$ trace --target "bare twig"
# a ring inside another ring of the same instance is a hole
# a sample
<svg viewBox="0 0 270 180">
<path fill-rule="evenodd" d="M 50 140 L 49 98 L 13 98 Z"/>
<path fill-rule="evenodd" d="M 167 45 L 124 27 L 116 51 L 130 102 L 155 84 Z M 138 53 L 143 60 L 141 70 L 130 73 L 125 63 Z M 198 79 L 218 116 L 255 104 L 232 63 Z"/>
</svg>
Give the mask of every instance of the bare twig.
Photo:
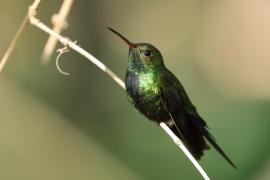
<svg viewBox="0 0 270 180">
<path fill-rule="evenodd" d="M 12 41 L 3 57 L 0 63 L 0 72 L 2 72 L 4 67 L 6 64 L 11 55 L 17 44 L 18 40 L 26 26 L 28 25 L 29 20 L 28 15 L 26 15 L 23 21 L 15 35 Z"/>
<path fill-rule="evenodd" d="M 30 6 L 28 15 L 26 16 L 25 21 L 22 25 L 11 44 L 5 56 L 8 56 L 3 60 L 7 61 L 8 57 L 11 55 L 12 51 L 15 47 L 18 38 L 22 32 L 22 31 L 28 23 L 29 22 L 34 26 L 40 29 L 48 34 L 52 37 L 54 38 L 64 45 L 64 46 L 77 52 L 93 63 L 110 77 L 119 85 L 124 89 L 125 89 L 125 83 L 113 72 L 108 68 L 100 61 L 85 50 L 76 44 L 76 42 L 72 41 L 69 39 L 60 35 L 60 34 L 51 29 L 34 16 L 36 15 L 35 11 L 41 1 L 41 0 L 37 0 Z M 172 138 L 175 143 L 185 154 L 195 167 L 200 173 L 205 180 L 209 180 L 210 179 L 207 175 L 206 173 L 195 159 L 184 145 L 180 139 L 175 135 L 165 123 L 160 123 L 161 128 Z M 4 64 L 0 70 L 3 69 Z M 2 63 L 1 61 L 0 68 Z M 7 63 L 3 62 L 3 64 Z"/>
<path fill-rule="evenodd" d="M 70 11 L 71 7 L 73 3 L 73 0 L 64 0 L 60 9 L 59 13 L 54 15 L 52 18 L 52 24 L 54 25 L 53 30 L 55 32 L 59 34 L 61 34 L 61 31 L 67 27 L 67 23 L 66 19 Z M 50 36 L 44 48 L 41 60 L 42 60 L 42 64 L 47 64 L 49 61 L 50 57 L 52 54 L 55 48 L 57 43 L 57 39 L 53 36 Z"/>
<path fill-rule="evenodd" d="M 66 46 L 66 45 L 72 49 L 85 57 L 97 66 L 103 71 L 108 74 L 111 78 L 123 88 L 125 89 L 125 85 L 123 81 L 114 73 L 96 58 L 89 53 L 87 51 L 80 47 L 75 43 L 67 38 L 63 37 L 52 30 L 44 24 L 34 17 L 31 17 L 31 24 L 39 28 L 45 32 L 53 36 L 60 42 L 64 45 Z M 206 173 L 196 160 L 187 149 L 182 142 L 169 128 L 165 123 L 161 123 L 160 125 L 167 134 L 173 139 L 176 144 L 185 154 L 193 164 L 200 173 L 205 180 L 209 180 L 210 179 L 207 175 Z"/>
<path fill-rule="evenodd" d="M 4 67 L 9 59 L 16 46 L 19 39 L 24 29 L 25 29 L 29 22 L 29 16 L 31 12 L 31 15 L 34 15 L 38 7 L 41 2 L 41 0 L 35 0 L 31 6 L 29 8 L 28 14 L 26 15 L 19 28 L 9 46 L 0 63 L 0 73 L 2 72 Z"/>
<path fill-rule="evenodd" d="M 170 129 L 165 123 L 160 123 L 160 125 L 163 129 L 172 139 L 175 143 L 185 154 L 188 158 L 193 164 L 197 169 L 203 177 L 206 180 L 210 180 L 210 179 L 206 173 L 196 160 L 185 146 L 182 142 Z"/>
<path fill-rule="evenodd" d="M 74 42 L 62 36 L 55 32 L 47 26 L 34 16 L 33 16 L 31 17 L 30 18 L 30 23 L 35 26 L 54 37 L 61 43 L 65 46 L 67 46 L 85 57 L 97 66 L 106 73 L 123 88 L 125 88 L 125 85 L 123 81 L 114 73 L 108 68 L 100 61 L 85 50 L 79 46 Z"/>
<path fill-rule="evenodd" d="M 31 6 L 30 5 L 30 9 L 31 9 L 35 11 L 37 10 L 42 0 L 35 0 Z"/>
</svg>

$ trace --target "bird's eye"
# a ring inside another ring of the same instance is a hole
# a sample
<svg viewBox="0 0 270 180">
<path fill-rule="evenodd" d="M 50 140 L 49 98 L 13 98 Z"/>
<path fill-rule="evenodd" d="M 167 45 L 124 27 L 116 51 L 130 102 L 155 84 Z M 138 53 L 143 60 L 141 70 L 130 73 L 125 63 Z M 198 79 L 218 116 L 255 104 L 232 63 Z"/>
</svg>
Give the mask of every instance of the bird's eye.
<svg viewBox="0 0 270 180">
<path fill-rule="evenodd" d="M 152 55 L 151 51 L 147 50 L 143 52 L 144 55 L 148 57 Z"/>
</svg>

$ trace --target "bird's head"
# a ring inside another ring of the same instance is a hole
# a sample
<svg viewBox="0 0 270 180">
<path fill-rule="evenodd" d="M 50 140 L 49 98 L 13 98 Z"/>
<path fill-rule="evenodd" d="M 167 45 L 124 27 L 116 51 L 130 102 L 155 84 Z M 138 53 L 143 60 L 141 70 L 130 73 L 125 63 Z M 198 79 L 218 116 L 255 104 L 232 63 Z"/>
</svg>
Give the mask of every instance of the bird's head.
<svg viewBox="0 0 270 180">
<path fill-rule="evenodd" d="M 107 28 L 115 34 L 117 35 L 128 45 L 129 49 L 129 63 L 138 65 L 139 66 L 145 68 L 151 68 L 155 67 L 164 66 L 163 59 L 161 54 L 159 50 L 151 44 L 147 43 L 133 43 L 126 38 L 118 32 L 111 28 Z"/>
</svg>

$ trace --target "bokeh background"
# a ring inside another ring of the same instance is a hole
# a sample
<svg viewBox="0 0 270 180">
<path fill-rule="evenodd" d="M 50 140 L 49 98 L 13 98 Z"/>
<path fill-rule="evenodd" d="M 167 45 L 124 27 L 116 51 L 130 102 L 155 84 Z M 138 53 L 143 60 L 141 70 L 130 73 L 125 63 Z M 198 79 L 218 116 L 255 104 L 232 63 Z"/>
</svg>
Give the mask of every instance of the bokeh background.
<svg viewBox="0 0 270 180">
<path fill-rule="evenodd" d="M 128 50 L 125 44 L 106 29 L 107 25 L 113 27 L 135 42 L 149 42 L 157 46 L 163 54 L 167 66 L 181 80 L 194 104 L 207 122 L 218 143 L 237 165 L 238 169 L 234 169 L 213 150 L 207 151 L 200 162 L 212 179 L 225 180 L 270 180 L 270 146 L 269 135 L 270 119 L 270 2 L 266 0 L 193 0 L 149 1 L 139 0 L 135 1 L 123 0 L 91 0 L 89 1 L 75 1 L 68 19 L 69 27 L 63 34 L 78 42 L 82 46 L 112 69 L 115 73 L 124 79 Z M 106 75 L 81 56 L 74 52 L 64 54 L 61 58 L 60 64 L 65 71 L 70 72 L 71 76 L 64 76 L 58 72 L 55 65 L 56 52 L 53 56 L 49 65 L 43 67 L 40 62 L 41 53 L 48 36 L 43 32 L 32 26 L 28 26 L 20 40 L 17 47 L 0 78 L 0 179 L 7 180 L 77 180 L 142 179 L 153 180 L 176 179 L 202 179 L 183 154 L 157 125 L 149 121 L 128 103 L 125 92 Z M 0 39 L 0 55 L 3 55 L 33 0 L 0 0 L 0 11 L 1 30 Z M 62 1 L 50 1 L 42 2 L 37 16 L 48 25 L 52 16 L 57 13 Z"/>
</svg>

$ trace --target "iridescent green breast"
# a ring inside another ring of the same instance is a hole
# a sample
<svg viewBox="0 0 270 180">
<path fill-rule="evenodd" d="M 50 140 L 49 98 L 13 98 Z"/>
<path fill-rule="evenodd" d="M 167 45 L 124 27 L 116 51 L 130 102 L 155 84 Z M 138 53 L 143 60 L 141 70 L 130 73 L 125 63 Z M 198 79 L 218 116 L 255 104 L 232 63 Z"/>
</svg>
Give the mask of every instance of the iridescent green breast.
<svg viewBox="0 0 270 180">
<path fill-rule="evenodd" d="M 141 94 L 147 97 L 148 96 L 157 96 L 159 93 L 159 80 L 158 75 L 153 71 L 152 71 L 145 73 L 145 72 L 138 74 L 138 78 L 139 94 Z"/>
<path fill-rule="evenodd" d="M 142 113 L 148 117 L 149 119 L 157 121 L 165 120 L 169 119 L 168 114 L 165 110 L 161 101 L 159 89 L 160 89 L 160 83 L 158 75 L 154 72 L 149 71 L 149 72 L 136 73 L 136 75 L 133 73 L 128 73 L 126 78 L 126 82 L 128 98 L 133 105 Z"/>
</svg>

